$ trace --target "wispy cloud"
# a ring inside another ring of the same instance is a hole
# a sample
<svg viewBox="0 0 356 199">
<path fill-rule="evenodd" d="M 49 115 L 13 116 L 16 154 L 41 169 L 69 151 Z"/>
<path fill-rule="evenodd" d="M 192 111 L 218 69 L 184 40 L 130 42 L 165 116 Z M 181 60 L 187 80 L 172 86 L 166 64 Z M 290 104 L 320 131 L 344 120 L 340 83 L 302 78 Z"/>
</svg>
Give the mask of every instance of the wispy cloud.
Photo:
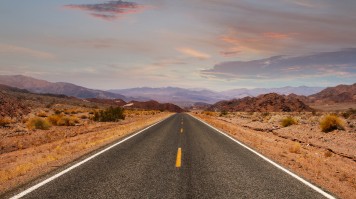
<svg viewBox="0 0 356 199">
<path fill-rule="evenodd" d="M 120 0 L 116 0 L 118 1 L 109 1 L 105 3 L 89 4 L 74 4 L 66 5 L 63 7 L 70 9 L 74 9 L 78 10 L 89 11 L 91 16 L 105 20 L 111 21 L 116 19 L 120 17 L 121 15 L 137 13 L 142 12 L 147 6 L 137 4 L 137 3 L 132 2 L 128 2 Z"/>
<path fill-rule="evenodd" d="M 53 54 L 46 52 L 24 47 L 12 45 L 6 44 L 0 44 L 0 54 L 9 54 L 22 55 L 29 56 L 34 58 L 43 59 L 53 59 L 56 57 Z"/>
<path fill-rule="evenodd" d="M 351 49 L 346 49 L 334 52 L 327 52 L 304 56 L 291 57 L 283 56 L 276 56 L 265 59 L 254 60 L 250 61 L 238 61 L 224 62 L 216 65 L 211 69 L 205 70 L 201 70 L 201 74 L 206 77 L 207 76 L 223 79 L 279 79 L 292 79 L 312 77 L 324 77 L 328 76 L 349 77 L 356 77 L 356 48 Z"/>
<path fill-rule="evenodd" d="M 203 59 L 201 60 L 205 59 L 209 59 L 211 56 L 209 54 L 190 48 L 182 47 L 184 48 L 177 48 L 176 50 L 181 53 L 194 58 Z"/>
</svg>

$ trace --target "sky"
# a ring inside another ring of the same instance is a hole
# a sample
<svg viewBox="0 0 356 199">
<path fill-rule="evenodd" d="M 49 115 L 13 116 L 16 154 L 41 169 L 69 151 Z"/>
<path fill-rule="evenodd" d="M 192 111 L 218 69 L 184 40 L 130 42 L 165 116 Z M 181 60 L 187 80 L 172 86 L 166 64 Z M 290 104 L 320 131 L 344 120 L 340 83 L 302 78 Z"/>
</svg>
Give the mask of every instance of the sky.
<svg viewBox="0 0 356 199">
<path fill-rule="evenodd" d="M 187 88 L 205 88 L 219 91 L 237 88 L 262 88 L 293 86 L 334 86 L 340 84 L 352 84 L 356 82 L 356 0 L 350 0 L 178 0 L 129 0 L 117 1 L 95 0 L 53 0 L 49 1 L 35 0 L 1 0 L 0 8 L 0 75 L 25 75 L 54 82 L 68 82 L 95 89 L 113 89 L 139 87 L 160 87 L 173 86 Z"/>
</svg>

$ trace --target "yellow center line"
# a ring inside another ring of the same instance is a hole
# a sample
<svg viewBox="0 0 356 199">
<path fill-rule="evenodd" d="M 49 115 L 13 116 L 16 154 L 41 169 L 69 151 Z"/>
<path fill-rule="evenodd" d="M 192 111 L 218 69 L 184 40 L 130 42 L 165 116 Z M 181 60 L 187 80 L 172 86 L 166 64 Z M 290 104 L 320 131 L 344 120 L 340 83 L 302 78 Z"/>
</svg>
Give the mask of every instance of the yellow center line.
<svg viewBox="0 0 356 199">
<path fill-rule="evenodd" d="M 176 167 L 179 168 L 181 167 L 181 157 L 182 155 L 181 148 L 178 148 L 177 156 L 176 161 Z"/>
</svg>

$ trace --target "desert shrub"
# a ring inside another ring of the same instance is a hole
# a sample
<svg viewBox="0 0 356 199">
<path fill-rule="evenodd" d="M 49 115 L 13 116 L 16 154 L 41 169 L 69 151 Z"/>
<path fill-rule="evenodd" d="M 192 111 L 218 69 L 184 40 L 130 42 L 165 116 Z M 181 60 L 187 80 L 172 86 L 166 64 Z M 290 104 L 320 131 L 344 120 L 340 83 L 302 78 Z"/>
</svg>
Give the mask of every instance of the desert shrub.
<svg viewBox="0 0 356 199">
<path fill-rule="evenodd" d="M 285 127 L 290 126 L 296 124 L 297 124 L 296 118 L 295 120 L 293 117 L 289 116 L 281 120 L 281 126 Z"/>
<path fill-rule="evenodd" d="M 41 117 L 47 117 L 47 114 L 44 112 L 42 111 L 36 114 L 38 115 L 36 116 Z"/>
<path fill-rule="evenodd" d="M 331 157 L 332 156 L 332 152 L 329 150 L 328 150 L 324 152 L 324 156 L 327 157 Z"/>
<path fill-rule="evenodd" d="M 78 123 L 79 123 L 79 120 L 78 119 L 74 117 L 70 117 L 64 116 L 65 117 L 61 117 L 57 124 L 59 126 L 73 126 Z"/>
<path fill-rule="evenodd" d="M 333 114 L 330 114 L 323 117 L 320 122 L 320 127 L 323 132 L 331 132 L 331 131 L 339 129 L 340 130 L 344 130 L 344 123 L 338 116 Z"/>
<path fill-rule="evenodd" d="M 61 114 L 63 112 L 60 110 L 56 110 L 53 112 L 57 115 Z"/>
<path fill-rule="evenodd" d="M 52 115 L 47 118 L 47 119 L 52 125 L 59 126 L 73 126 L 78 123 L 79 123 L 79 119 L 74 117 L 63 116 L 61 115 Z"/>
<path fill-rule="evenodd" d="M 121 119 L 125 119 L 124 111 L 125 110 L 120 107 L 112 108 L 114 107 L 110 107 L 105 110 L 100 110 L 99 112 L 95 112 L 94 115 L 93 119 L 94 121 L 105 122 L 115 122 Z"/>
<path fill-rule="evenodd" d="M 0 117 L 0 127 L 5 127 L 14 122 L 13 121 L 10 117 L 9 117 Z"/>
<path fill-rule="evenodd" d="M 228 115 L 228 111 L 224 110 L 223 109 L 220 113 L 220 117 Z"/>
<path fill-rule="evenodd" d="M 83 115 L 79 117 L 82 119 L 87 119 L 89 117 L 87 115 Z"/>
<path fill-rule="evenodd" d="M 299 154 L 301 149 L 301 144 L 297 142 L 294 142 L 292 146 L 291 147 L 290 145 L 289 152 L 294 153 L 295 153 Z"/>
<path fill-rule="evenodd" d="M 262 115 L 262 117 L 266 117 L 270 115 L 270 113 L 268 112 L 263 112 Z"/>
<path fill-rule="evenodd" d="M 356 115 L 356 109 L 351 108 L 349 109 L 345 112 L 342 113 L 342 116 L 346 119 L 350 118 L 351 117 Z"/>
<path fill-rule="evenodd" d="M 53 125 L 58 125 L 58 121 L 60 120 L 62 116 L 57 114 L 53 115 L 52 115 L 48 117 L 47 116 L 47 120 Z"/>
<path fill-rule="evenodd" d="M 44 118 L 34 117 L 36 118 L 31 118 L 27 123 L 27 127 L 32 130 L 33 129 L 38 129 L 47 130 L 51 127 L 51 123 L 47 120 L 43 119 Z"/>
</svg>

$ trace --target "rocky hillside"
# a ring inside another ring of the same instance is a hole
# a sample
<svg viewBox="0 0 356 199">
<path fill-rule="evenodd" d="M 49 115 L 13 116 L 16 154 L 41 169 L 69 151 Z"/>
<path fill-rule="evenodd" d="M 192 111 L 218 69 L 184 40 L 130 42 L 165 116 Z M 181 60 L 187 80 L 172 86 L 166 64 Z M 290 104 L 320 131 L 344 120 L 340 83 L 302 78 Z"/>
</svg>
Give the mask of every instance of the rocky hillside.
<svg viewBox="0 0 356 199">
<path fill-rule="evenodd" d="M 126 108 L 130 108 L 148 110 L 157 110 L 175 112 L 183 112 L 183 109 L 176 105 L 169 103 L 160 103 L 156 101 L 151 100 L 151 101 L 142 102 L 136 101 L 132 101 L 125 105 Z"/>
<path fill-rule="evenodd" d="M 337 103 L 351 102 L 355 102 L 356 104 L 356 83 L 352 85 L 339 85 L 335 87 L 329 87 L 316 94 L 315 94 L 308 96 L 308 98 L 309 102 L 314 103 L 324 103 L 322 102 L 328 103 L 332 102 Z"/>
<path fill-rule="evenodd" d="M 28 92 L 28 91 L 10 87 L 4 85 L 0 85 L 0 117 L 6 117 L 4 116 L 13 117 L 20 117 L 29 113 L 30 111 L 29 107 L 23 103 L 20 99 L 8 93 L 11 92 L 21 92 L 25 93 Z"/>
<path fill-rule="evenodd" d="M 120 99 L 104 99 L 90 98 L 85 100 L 92 102 L 110 105 L 111 106 L 119 106 L 124 107 L 127 109 L 133 109 L 152 110 L 157 110 L 175 112 L 180 112 L 184 111 L 179 106 L 169 103 L 161 103 L 152 100 L 143 102 L 139 101 L 132 101 L 128 102 L 128 103 Z"/>
<path fill-rule="evenodd" d="M 92 102 L 104 104 L 107 104 L 113 106 L 123 106 L 127 104 L 126 102 L 120 99 L 105 99 L 91 98 L 87 98 L 89 99 L 84 99 L 91 102 Z"/>
<path fill-rule="evenodd" d="M 313 109 L 308 106 L 298 99 L 294 98 L 291 96 L 280 95 L 275 93 L 268 94 L 260 95 L 257 97 L 247 97 L 240 99 L 235 99 L 227 101 L 221 101 L 215 104 L 208 108 L 209 111 L 231 111 L 254 112 L 293 112 L 312 111 Z"/>
<path fill-rule="evenodd" d="M 119 98 L 125 100 L 129 100 L 125 96 L 118 94 L 105 91 L 91 89 L 75 85 L 70 83 L 60 82 L 54 83 L 43 80 L 36 79 L 34 78 L 21 75 L 16 75 L 10 76 L 4 75 L 0 75 L 0 84 L 8 85 L 9 86 L 27 90 L 36 93 L 42 93 L 59 94 L 81 98 L 95 98 L 110 99 L 114 99 Z"/>
</svg>

